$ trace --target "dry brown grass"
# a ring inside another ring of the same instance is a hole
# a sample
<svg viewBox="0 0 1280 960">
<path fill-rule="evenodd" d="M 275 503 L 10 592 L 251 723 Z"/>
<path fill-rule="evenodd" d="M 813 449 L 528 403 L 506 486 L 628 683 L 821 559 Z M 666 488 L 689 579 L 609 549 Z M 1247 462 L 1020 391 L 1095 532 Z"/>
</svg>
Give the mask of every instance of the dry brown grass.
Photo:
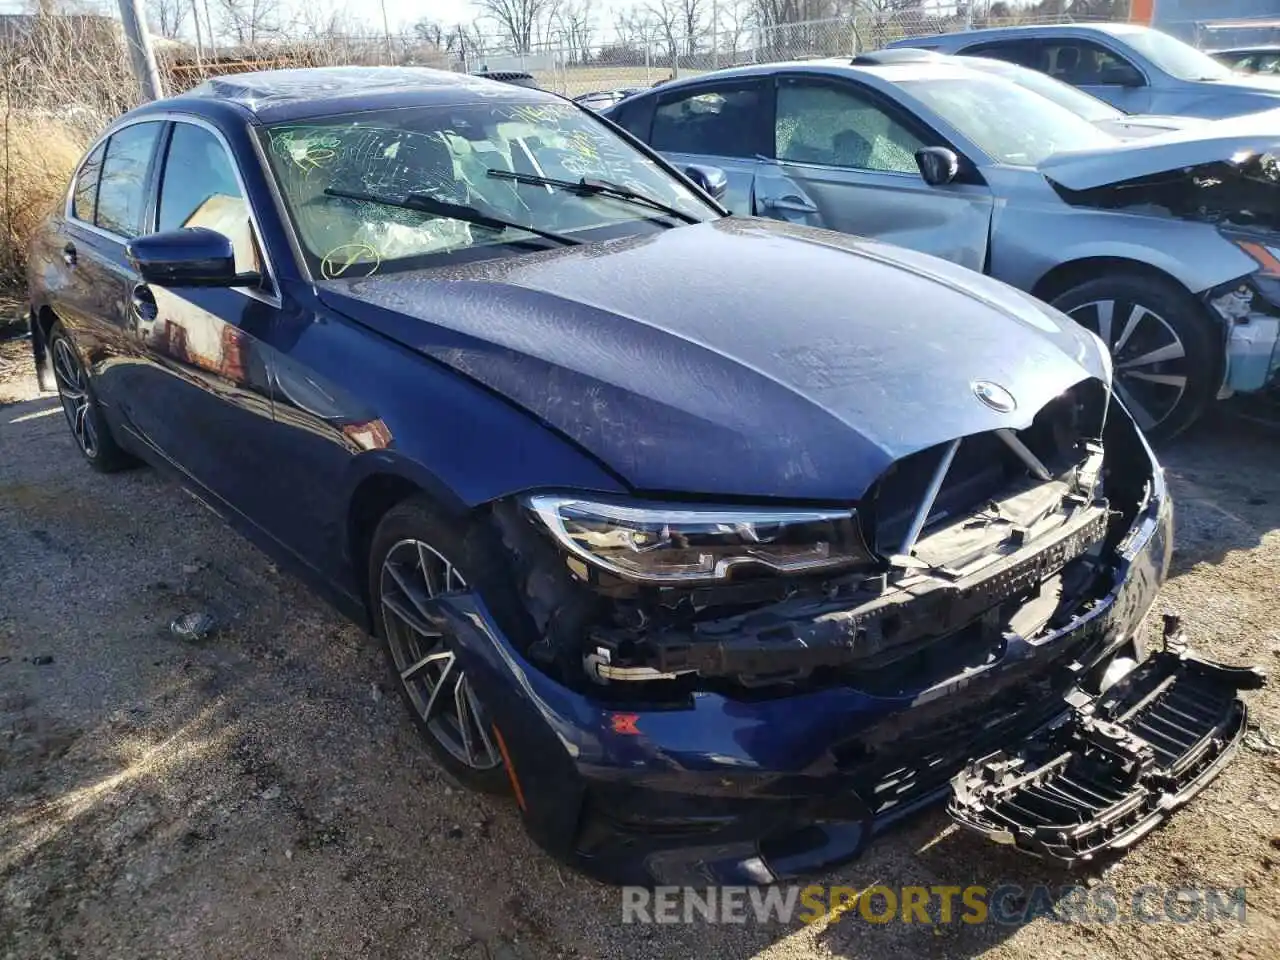
<svg viewBox="0 0 1280 960">
<path fill-rule="evenodd" d="M 6 108 L 0 103 L 0 216 L 0 229 L 4 230 L 2 258 L 0 262 L 0 280 L 11 283 L 21 282 L 25 270 L 27 247 L 33 231 L 64 195 L 70 176 L 85 147 L 83 135 L 56 117 Z"/>
</svg>

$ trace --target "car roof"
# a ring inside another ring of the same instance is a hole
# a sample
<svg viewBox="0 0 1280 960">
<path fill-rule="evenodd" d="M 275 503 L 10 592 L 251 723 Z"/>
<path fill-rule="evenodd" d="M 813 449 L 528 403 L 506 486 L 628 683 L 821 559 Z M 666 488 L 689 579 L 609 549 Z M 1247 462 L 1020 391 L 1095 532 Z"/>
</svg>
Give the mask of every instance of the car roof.
<svg viewBox="0 0 1280 960">
<path fill-rule="evenodd" d="M 1221 48 L 1205 51 L 1211 54 L 1234 54 L 1265 53 L 1280 52 L 1280 44 L 1259 44 L 1257 45 L 1249 45 Z"/>
<path fill-rule="evenodd" d="M 1014 38 L 1020 35 L 1049 36 L 1053 35 L 1074 36 L 1085 36 L 1100 33 L 1118 37 L 1146 32 L 1152 28 L 1137 24 L 1110 22 L 1092 23 L 1052 24 L 1033 24 L 979 29 L 901 39 L 888 44 L 889 48 L 936 45 L 951 48 L 967 47 L 972 43 L 1003 38 Z"/>
<path fill-rule="evenodd" d="M 765 77 L 781 72 L 794 71 L 871 77 L 894 83 L 906 80 L 931 78 L 942 79 L 959 79 L 974 74 L 961 58 L 939 56 L 892 63 L 855 63 L 848 57 L 782 61 L 727 68 L 667 82 L 653 91 L 661 95 L 680 88 L 715 81 L 754 77 Z"/>
<path fill-rule="evenodd" d="M 346 111 L 435 104 L 442 105 L 487 101 L 558 102 L 562 99 L 548 92 L 454 72 L 415 67 L 340 67 L 286 69 L 215 76 L 182 95 L 156 102 L 136 112 L 180 108 L 199 108 L 201 103 L 219 102 L 233 104 L 253 120 L 266 123 L 329 115 Z"/>
</svg>

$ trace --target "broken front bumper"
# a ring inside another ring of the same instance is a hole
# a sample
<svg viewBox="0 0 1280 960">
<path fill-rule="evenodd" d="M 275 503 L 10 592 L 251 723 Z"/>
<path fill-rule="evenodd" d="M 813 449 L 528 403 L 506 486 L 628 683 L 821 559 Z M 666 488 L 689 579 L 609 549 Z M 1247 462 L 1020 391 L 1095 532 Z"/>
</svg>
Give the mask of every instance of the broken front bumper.
<svg viewBox="0 0 1280 960">
<path fill-rule="evenodd" d="M 1031 737 L 1062 726 L 1081 705 L 1078 691 L 1121 654 L 1142 661 L 1138 628 L 1167 573 L 1173 515 L 1157 470 L 1153 497 L 1120 546 L 1111 590 L 1069 623 L 1031 638 L 1009 633 L 997 656 L 930 684 L 886 691 L 835 685 L 803 694 L 752 699 L 703 690 L 678 703 L 602 701 L 594 691 L 578 692 L 558 683 L 524 659 L 502 634 L 477 595 L 456 594 L 436 599 L 436 614 L 459 644 L 459 661 L 502 736 L 526 827 L 541 846 L 578 869 L 612 883 L 767 883 L 812 873 L 858 856 L 874 837 L 898 820 L 947 796 L 953 777 L 976 758 L 1004 752 L 1011 756 Z M 975 823 L 987 808 L 971 807 Z"/>
</svg>

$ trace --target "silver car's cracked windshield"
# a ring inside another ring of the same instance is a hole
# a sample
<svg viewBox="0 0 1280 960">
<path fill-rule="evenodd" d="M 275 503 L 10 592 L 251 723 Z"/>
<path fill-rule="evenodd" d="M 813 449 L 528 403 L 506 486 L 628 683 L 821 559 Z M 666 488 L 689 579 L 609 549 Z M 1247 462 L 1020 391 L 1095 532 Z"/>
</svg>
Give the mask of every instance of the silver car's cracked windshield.
<svg viewBox="0 0 1280 960">
<path fill-rule="evenodd" d="M 1054 153 L 1110 147 L 1119 143 L 1116 138 L 1104 132 L 1083 117 L 1021 86 L 997 76 L 976 76 L 969 72 L 960 83 L 954 76 L 900 80 L 897 85 L 945 119 L 995 161 L 1015 165 L 1034 166 Z"/>
<path fill-rule="evenodd" d="M 487 103 L 363 112 L 268 126 L 264 134 L 268 158 L 313 275 L 327 279 L 364 277 L 376 273 L 500 255 L 512 246 L 547 245 L 547 233 L 588 240 L 627 236 L 721 216 L 712 206 L 585 111 L 571 104 Z M 673 216 L 653 205 L 598 188 L 600 184 L 623 188 L 681 215 Z M 588 184 L 576 191 L 533 182 L 540 178 Z"/>
</svg>

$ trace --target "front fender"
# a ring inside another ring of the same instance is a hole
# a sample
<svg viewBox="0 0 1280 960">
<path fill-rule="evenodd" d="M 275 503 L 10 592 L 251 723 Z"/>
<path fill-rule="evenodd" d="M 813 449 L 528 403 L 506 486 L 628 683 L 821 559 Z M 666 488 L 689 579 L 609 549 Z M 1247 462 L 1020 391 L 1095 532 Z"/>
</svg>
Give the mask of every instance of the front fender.
<svg viewBox="0 0 1280 960">
<path fill-rule="evenodd" d="M 992 244 L 991 275 L 1023 290 L 1035 291 L 1050 272 L 1069 263 L 1093 259 L 1127 260 L 1160 270 L 1193 294 L 1197 295 L 1252 272 L 1257 264 L 1220 234 L 1214 225 L 1180 220 L 1172 217 L 1070 206 L 1064 203 L 1059 206 L 1037 205 L 1037 209 L 1021 210 L 1013 203 L 1005 207 L 997 222 Z"/>
</svg>

